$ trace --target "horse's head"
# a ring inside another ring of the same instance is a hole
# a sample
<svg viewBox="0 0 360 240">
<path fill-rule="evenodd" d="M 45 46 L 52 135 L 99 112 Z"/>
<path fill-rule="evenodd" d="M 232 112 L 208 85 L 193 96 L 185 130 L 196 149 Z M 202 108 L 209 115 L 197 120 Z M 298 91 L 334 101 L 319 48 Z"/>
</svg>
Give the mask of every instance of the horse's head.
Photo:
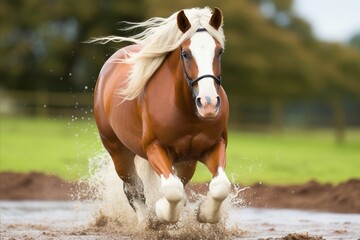
<svg viewBox="0 0 360 240">
<path fill-rule="evenodd" d="M 221 55 L 223 51 L 222 45 L 204 28 L 199 28 L 190 38 L 183 42 L 180 48 L 180 56 L 185 78 L 193 96 L 197 110 L 198 116 L 205 118 L 213 118 L 217 116 L 221 104 L 221 100 L 218 93 L 221 82 Z M 180 11 L 177 16 L 177 23 L 180 30 L 184 33 L 191 28 L 191 24 L 183 11 Z M 215 10 L 209 21 L 209 25 L 218 30 L 222 23 L 222 12 L 216 7 Z"/>
</svg>

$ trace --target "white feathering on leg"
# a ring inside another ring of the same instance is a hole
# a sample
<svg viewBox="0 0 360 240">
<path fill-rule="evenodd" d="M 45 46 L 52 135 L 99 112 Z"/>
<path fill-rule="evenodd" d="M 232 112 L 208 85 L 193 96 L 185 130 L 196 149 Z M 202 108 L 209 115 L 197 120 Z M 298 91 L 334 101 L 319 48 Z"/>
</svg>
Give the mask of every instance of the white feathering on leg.
<svg viewBox="0 0 360 240">
<path fill-rule="evenodd" d="M 200 205 L 198 215 L 198 219 L 200 222 L 213 223 L 217 223 L 220 219 L 220 208 L 222 203 L 226 198 L 229 194 L 231 189 L 231 184 L 222 168 L 219 167 L 218 171 L 218 175 L 211 180 L 209 187 L 209 191 L 204 202 Z"/>
<path fill-rule="evenodd" d="M 164 196 L 156 202 L 155 211 L 158 218 L 160 222 L 170 223 L 174 223 L 178 221 L 180 216 L 180 209 L 182 205 L 182 201 L 184 198 L 184 188 L 182 183 L 179 178 L 171 174 L 167 179 L 161 174 L 161 192 Z"/>
</svg>

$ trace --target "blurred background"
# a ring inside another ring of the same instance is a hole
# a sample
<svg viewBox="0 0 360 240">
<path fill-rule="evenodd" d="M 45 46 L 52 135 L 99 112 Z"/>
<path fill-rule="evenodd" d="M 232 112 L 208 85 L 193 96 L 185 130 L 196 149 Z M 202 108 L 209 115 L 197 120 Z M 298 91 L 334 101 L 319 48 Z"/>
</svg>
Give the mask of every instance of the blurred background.
<svg viewBox="0 0 360 240">
<path fill-rule="evenodd" d="M 58 175 L 67 179 L 75 179 L 88 174 L 89 159 L 102 151 L 92 113 L 93 90 L 101 67 L 109 56 L 124 45 L 120 44 L 95 45 L 84 43 L 91 38 L 110 35 L 131 35 L 136 32 L 123 32 L 119 30 L 125 25 L 120 21 L 141 21 L 156 16 L 167 17 L 182 8 L 216 6 L 224 12 L 226 47 L 222 65 L 224 85 L 230 101 L 230 137 L 228 151 L 228 172 L 237 181 L 251 184 L 255 182 L 284 183 L 302 182 L 314 179 L 319 181 L 336 183 L 352 178 L 360 178 L 360 75 L 360 18 L 355 11 L 360 9 L 360 4 L 355 0 L 336 1 L 286 0 L 203 1 L 199 0 L 171 1 L 151 0 L 81 0 L 77 1 L 65 0 L 2 0 L 0 4 L 1 29 L 0 70 L 0 111 L 1 115 L 0 148 L 0 171 L 40 171 Z M 205 181 L 209 177 L 206 169 L 200 167 L 193 181 Z"/>
</svg>

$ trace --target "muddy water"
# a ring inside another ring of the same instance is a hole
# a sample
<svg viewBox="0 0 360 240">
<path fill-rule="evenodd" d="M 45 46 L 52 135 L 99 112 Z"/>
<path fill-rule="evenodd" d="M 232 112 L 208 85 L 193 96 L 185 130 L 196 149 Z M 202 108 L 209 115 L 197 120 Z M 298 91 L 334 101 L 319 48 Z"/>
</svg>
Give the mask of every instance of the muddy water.
<svg viewBox="0 0 360 240">
<path fill-rule="evenodd" d="M 89 161 L 89 172 L 90 178 L 85 181 L 90 188 L 84 192 L 99 200 L 88 202 L 73 201 L 65 202 L 33 201 L 12 202 L 0 201 L 0 239 L 7 239 L 94 239 L 230 239 L 238 239 L 281 238 L 290 233 L 307 233 L 311 236 L 321 236 L 327 239 L 360 239 L 360 214 L 339 214 L 311 212 L 288 210 L 276 210 L 232 207 L 245 205 L 239 197 L 244 189 L 235 188 L 223 204 L 223 218 L 219 224 L 200 224 L 196 219 L 196 211 L 205 196 L 195 193 L 193 202 L 187 202 L 182 210 L 180 220 L 177 224 L 167 225 L 162 225 L 158 223 L 152 214 L 155 201 L 159 198 L 160 180 L 147 161 L 135 157 L 136 169 L 143 182 L 149 216 L 148 221 L 138 224 L 136 216 L 127 201 L 122 189 L 122 183 L 115 172 L 111 160 L 107 154 L 100 154 Z M 72 193 L 73 199 L 79 199 L 81 191 Z"/>
<path fill-rule="evenodd" d="M 251 239 L 283 237 L 290 233 L 307 233 L 311 236 L 321 236 L 327 239 L 360 239 L 360 214 L 343 214 L 325 213 L 291 210 L 278 210 L 247 208 L 231 208 L 226 219 L 222 223 L 214 225 L 196 223 L 189 218 L 190 225 L 183 221 L 176 225 L 164 226 L 138 226 L 134 225 L 126 226 L 122 223 L 116 222 L 104 224 L 95 224 L 97 215 L 93 212 L 97 203 L 93 202 L 86 203 L 80 202 L 44 202 L 34 201 L 15 202 L 0 201 L 0 216 L 1 224 L 0 231 L 1 239 L 116 239 L 164 239 L 168 238 L 187 239 Z M 192 215 L 191 210 L 186 214 Z"/>
</svg>

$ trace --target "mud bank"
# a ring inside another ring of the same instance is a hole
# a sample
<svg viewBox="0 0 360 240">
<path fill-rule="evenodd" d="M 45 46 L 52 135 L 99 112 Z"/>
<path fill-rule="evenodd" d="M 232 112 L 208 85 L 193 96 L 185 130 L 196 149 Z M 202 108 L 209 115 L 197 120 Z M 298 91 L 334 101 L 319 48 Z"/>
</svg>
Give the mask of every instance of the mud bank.
<svg viewBox="0 0 360 240">
<path fill-rule="evenodd" d="M 258 184 L 251 186 L 242 192 L 238 197 L 242 199 L 242 206 L 261 208 L 288 208 L 310 210 L 345 213 L 360 213 L 360 179 L 353 179 L 335 186 L 330 184 L 320 184 L 314 181 L 309 182 L 301 185 L 294 185 L 282 186 Z M 40 173 L 30 173 L 24 174 L 8 172 L 2 172 L 0 175 L 0 200 L 61 200 L 88 199 L 92 197 L 89 193 L 87 183 L 77 183 L 65 181 L 55 176 L 51 176 Z M 203 193 L 207 192 L 208 184 L 190 184 L 185 188 L 190 196 L 192 192 Z"/>
</svg>

